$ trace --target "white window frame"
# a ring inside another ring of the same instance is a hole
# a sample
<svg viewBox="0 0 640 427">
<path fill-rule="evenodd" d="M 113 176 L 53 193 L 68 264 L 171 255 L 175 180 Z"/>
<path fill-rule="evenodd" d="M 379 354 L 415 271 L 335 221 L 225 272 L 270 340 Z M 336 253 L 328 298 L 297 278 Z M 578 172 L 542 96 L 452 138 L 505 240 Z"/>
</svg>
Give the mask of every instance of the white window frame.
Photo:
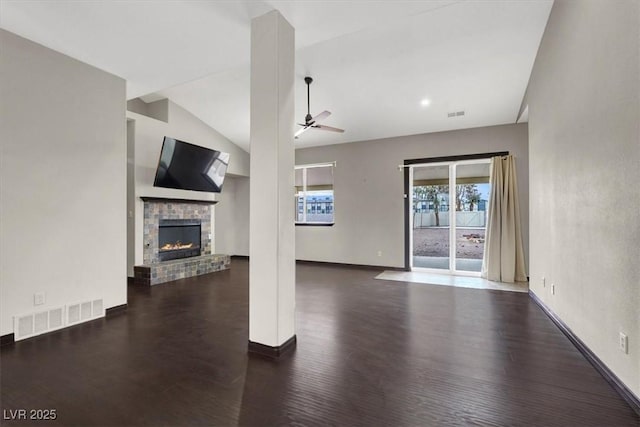
<svg viewBox="0 0 640 427">
<path fill-rule="evenodd" d="M 303 221 L 297 221 L 298 206 L 296 202 L 296 218 L 295 225 L 335 225 L 335 193 L 334 182 L 332 182 L 333 203 L 332 204 L 332 214 L 333 222 L 307 221 L 307 170 L 309 169 L 323 167 L 332 167 L 332 173 L 336 166 L 336 162 L 319 163 L 299 165 L 295 165 L 294 170 L 302 170 L 302 186 L 304 195 L 303 202 Z"/>
</svg>

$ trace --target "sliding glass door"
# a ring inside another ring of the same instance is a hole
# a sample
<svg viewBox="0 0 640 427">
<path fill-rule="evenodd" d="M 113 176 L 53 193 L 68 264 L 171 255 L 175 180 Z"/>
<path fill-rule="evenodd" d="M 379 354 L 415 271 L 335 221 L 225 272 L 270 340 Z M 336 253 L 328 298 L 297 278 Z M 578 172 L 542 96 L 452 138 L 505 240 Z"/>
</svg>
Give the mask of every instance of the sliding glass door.
<svg viewBox="0 0 640 427">
<path fill-rule="evenodd" d="M 410 218 L 411 224 L 410 244 L 411 252 L 411 268 L 461 274 L 480 275 L 483 255 L 489 193 L 489 159 L 415 165 L 410 166 L 409 174 L 411 186 Z"/>
<path fill-rule="evenodd" d="M 411 216 L 413 225 L 412 230 L 412 238 L 413 242 L 412 253 L 413 266 L 417 268 L 426 268 L 444 270 L 450 270 L 450 227 L 449 208 L 450 204 L 449 165 L 435 165 L 433 166 L 417 167 L 413 168 L 412 209 Z"/>
<path fill-rule="evenodd" d="M 484 248 L 485 234 L 488 210 L 490 162 L 485 162 L 458 164 L 453 165 L 455 171 L 456 187 L 456 203 L 454 216 L 455 220 L 455 271 L 477 272 L 481 271 Z"/>
</svg>

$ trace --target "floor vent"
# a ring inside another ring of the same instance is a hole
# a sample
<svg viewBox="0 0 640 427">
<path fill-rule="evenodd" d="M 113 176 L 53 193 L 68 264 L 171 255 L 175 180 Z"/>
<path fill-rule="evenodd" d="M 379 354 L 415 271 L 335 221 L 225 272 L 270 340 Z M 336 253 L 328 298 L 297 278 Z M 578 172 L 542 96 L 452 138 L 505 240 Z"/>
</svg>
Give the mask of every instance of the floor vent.
<svg viewBox="0 0 640 427">
<path fill-rule="evenodd" d="M 15 341 L 21 340 L 76 324 L 88 321 L 105 316 L 104 306 L 102 298 L 66 306 L 53 308 L 47 311 L 41 311 L 21 316 L 14 317 L 14 333 Z"/>
</svg>

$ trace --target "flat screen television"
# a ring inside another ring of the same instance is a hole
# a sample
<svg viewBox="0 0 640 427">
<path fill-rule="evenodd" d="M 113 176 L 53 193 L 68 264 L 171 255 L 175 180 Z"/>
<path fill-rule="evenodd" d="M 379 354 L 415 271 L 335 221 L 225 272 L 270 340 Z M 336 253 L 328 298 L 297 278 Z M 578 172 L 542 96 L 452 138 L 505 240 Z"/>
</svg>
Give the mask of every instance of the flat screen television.
<svg viewBox="0 0 640 427">
<path fill-rule="evenodd" d="M 219 193 L 221 192 L 229 160 L 229 154 L 199 146 L 165 136 L 154 182 L 154 187 L 159 187 Z"/>
</svg>

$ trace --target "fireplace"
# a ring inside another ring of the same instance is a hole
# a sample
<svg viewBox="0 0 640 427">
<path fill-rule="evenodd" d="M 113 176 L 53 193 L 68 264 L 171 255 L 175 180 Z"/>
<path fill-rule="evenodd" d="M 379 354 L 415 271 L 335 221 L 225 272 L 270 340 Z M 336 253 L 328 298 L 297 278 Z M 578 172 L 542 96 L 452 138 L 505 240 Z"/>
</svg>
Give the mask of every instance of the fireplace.
<svg viewBox="0 0 640 427">
<path fill-rule="evenodd" d="M 191 257 L 201 255 L 201 221 L 194 219 L 179 219 L 175 220 L 169 219 L 159 219 L 158 242 L 158 257 L 160 261 Z"/>
</svg>

